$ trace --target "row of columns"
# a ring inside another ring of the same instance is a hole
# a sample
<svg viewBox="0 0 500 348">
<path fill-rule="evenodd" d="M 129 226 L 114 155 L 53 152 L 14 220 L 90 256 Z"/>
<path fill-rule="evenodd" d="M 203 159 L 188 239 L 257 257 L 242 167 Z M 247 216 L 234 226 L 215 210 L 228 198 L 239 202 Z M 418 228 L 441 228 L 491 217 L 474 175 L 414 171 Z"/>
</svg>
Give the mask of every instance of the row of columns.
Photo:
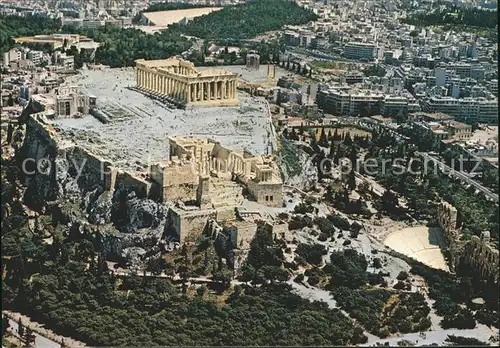
<svg viewBox="0 0 500 348">
<path fill-rule="evenodd" d="M 199 82 L 190 84 L 190 92 L 189 101 L 194 102 L 200 101 L 232 99 L 236 98 L 236 80 L 224 80 L 222 81 Z"/>
<path fill-rule="evenodd" d="M 187 103 L 191 102 L 215 100 L 236 99 L 236 80 L 228 80 L 189 83 L 172 78 L 168 76 L 157 74 L 152 71 L 137 69 L 136 83 L 139 88 L 143 88 L 154 92 L 172 97 L 186 102 Z M 177 68 L 188 69 L 184 67 Z"/>
<path fill-rule="evenodd" d="M 174 66 L 173 69 L 174 73 L 184 75 L 189 75 L 191 69 L 187 68 L 188 67 L 178 66 Z"/>
<path fill-rule="evenodd" d="M 157 74 L 153 72 L 137 69 L 137 83 L 138 87 L 144 88 L 151 91 L 161 94 L 171 96 L 177 99 L 186 101 L 188 96 L 187 95 L 188 84 L 186 82 L 180 81 L 164 75 Z"/>
<path fill-rule="evenodd" d="M 251 163 L 244 161 L 237 157 L 226 159 L 220 159 L 216 157 L 209 158 L 203 158 L 199 161 L 197 161 L 197 168 L 198 172 L 207 175 L 212 171 L 223 173 L 232 172 L 238 174 L 243 174 L 249 177 L 251 170 Z"/>
</svg>

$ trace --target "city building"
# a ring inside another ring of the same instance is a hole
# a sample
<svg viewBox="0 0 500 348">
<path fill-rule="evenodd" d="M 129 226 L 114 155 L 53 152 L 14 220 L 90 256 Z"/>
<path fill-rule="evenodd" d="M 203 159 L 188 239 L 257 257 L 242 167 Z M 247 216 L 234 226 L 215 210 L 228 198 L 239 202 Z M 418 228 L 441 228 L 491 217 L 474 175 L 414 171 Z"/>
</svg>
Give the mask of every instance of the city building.
<svg viewBox="0 0 500 348">
<path fill-rule="evenodd" d="M 435 96 L 423 99 L 422 101 L 422 107 L 425 112 L 443 113 L 448 114 L 454 117 L 456 120 L 468 123 L 475 123 L 473 122 L 492 124 L 498 124 L 498 103 L 496 99 L 489 100 L 485 98 L 471 98 L 471 97 L 459 99 L 451 97 L 446 97 Z"/>
<path fill-rule="evenodd" d="M 344 47 L 344 56 L 349 59 L 354 59 L 358 60 L 361 59 L 374 60 L 377 53 L 377 49 L 376 45 L 369 43 L 353 42 L 349 42 Z"/>
</svg>

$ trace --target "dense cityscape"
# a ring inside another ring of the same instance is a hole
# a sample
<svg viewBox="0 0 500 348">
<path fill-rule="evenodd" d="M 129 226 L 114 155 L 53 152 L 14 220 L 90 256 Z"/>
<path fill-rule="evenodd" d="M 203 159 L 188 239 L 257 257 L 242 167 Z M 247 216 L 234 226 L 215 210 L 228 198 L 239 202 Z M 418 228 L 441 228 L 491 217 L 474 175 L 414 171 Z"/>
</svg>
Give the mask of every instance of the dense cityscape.
<svg viewBox="0 0 500 348">
<path fill-rule="evenodd" d="M 0 107 L 1 135 L 2 347 L 37 347 L 44 348 L 118 346 L 498 346 L 499 204 L 498 153 L 498 24 L 496 0 L 307 0 L 196 0 L 174 1 L 132 0 L 0 0 Z"/>
</svg>

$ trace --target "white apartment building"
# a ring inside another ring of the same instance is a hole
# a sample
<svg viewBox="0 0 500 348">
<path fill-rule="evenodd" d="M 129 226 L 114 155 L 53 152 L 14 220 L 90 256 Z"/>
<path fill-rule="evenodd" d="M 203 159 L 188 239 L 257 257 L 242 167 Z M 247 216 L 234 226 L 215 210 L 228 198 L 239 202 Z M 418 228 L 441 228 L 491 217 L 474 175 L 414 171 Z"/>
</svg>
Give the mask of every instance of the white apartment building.
<svg viewBox="0 0 500 348">
<path fill-rule="evenodd" d="M 449 84 L 450 83 L 452 79 L 456 77 L 456 74 L 454 70 L 451 70 L 444 67 L 436 67 L 434 70 L 434 75 L 436 79 L 436 86 L 444 86 Z"/>
<path fill-rule="evenodd" d="M 325 90 L 319 91 L 316 98 L 316 102 L 319 108 L 323 109 L 326 113 L 330 113 L 336 115 L 346 115 L 357 116 L 366 113 L 372 113 L 371 111 L 378 113 L 385 94 L 371 91 L 361 90 L 354 90 L 347 87 L 339 87 Z"/>
<path fill-rule="evenodd" d="M 29 59 L 36 65 L 39 65 L 42 61 L 43 56 L 43 52 L 39 51 L 32 50 L 28 52 L 27 57 Z"/>
<path fill-rule="evenodd" d="M 74 57 L 72 56 L 68 56 L 65 54 L 61 54 L 61 55 L 59 58 L 59 62 L 60 66 L 66 70 L 73 70 L 74 68 Z"/>
<path fill-rule="evenodd" d="M 363 59 L 374 60 L 378 52 L 377 48 L 375 44 L 368 43 L 354 42 L 349 42 L 344 47 L 344 56 L 349 59 Z"/>
<path fill-rule="evenodd" d="M 457 120 L 469 123 L 475 123 L 473 122 L 492 124 L 498 124 L 498 106 L 496 98 L 489 100 L 485 98 L 467 98 L 459 99 L 451 97 L 443 97 L 433 96 L 422 101 L 422 106 L 425 112 L 442 113 L 449 114 Z"/>
</svg>

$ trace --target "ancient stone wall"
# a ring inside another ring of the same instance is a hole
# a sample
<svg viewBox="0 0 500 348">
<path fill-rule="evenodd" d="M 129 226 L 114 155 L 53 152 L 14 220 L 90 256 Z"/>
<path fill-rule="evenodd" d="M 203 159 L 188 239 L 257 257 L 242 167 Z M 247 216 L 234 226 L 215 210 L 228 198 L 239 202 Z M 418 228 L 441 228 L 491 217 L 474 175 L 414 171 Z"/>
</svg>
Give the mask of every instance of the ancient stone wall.
<svg viewBox="0 0 500 348">
<path fill-rule="evenodd" d="M 173 208 L 169 210 L 168 217 L 168 224 L 176 233 L 179 238 L 180 243 L 190 242 L 194 242 L 202 233 L 208 220 L 211 219 L 216 219 L 216 211 L 212 209 L 203 210 L 185 211 L 180 208 Z"/>
<path fill-rule="evenodd" d="M 460 240 L 460 236 L 458 220 L 458 214 L 457 209 L 447 202 L 440 202 L 437 207 L 437 219 L 438 225 L 442 228 L 444 232 L 444 236 L 448 244 L 450 260 L 449 265 L 451 271 L 455 271 L 456 265 L 461 248 L 463 244 Z"/>
<path fill-rule="evenodd" d="M 460 229 L 457 209 L 447 202 L 441 202 L 437 207 L 437 221 L 439 225 L 444 231 L 445 237 L 448 243 L 450 258 L 450 270 L 454 271 L 459 268 L 468 268 L 473 272 L 477 272 L 484 277 L 496 282 L 498 279 L 498 266 L 499 258 L 497 248 L 490 243 L 489 232 L 483 232 L 481 237 L 476 236 L 472 236 L 471 240 L 467 242 L 460 240 Z"/>
<path fill-rule="evenodd" d="M 146 198 L 150 196 L 151 187 L 151 183 L 145 179 L 134 176 L 127 172 L 119 171 L 116 177 L 116 186 L 130 189 L 136 192 L 138 198 Z"/>
<path fill-rule="evenodd" d="M 155 164 L 150 167 L 150 178 L 156 182 L 161 189 L 160 198 L 161 196 L 162 201 L 186 201 L 195 200 L 199 182 L 198 175 L 191 162 L 182 162 L 172 162 L 161 164 Z"/>
<path fill-rule="evenodd" d="M 483 277 L 494 282 L 498 282 L 499 264 L 499 252 L 494 246 L 490 244 L 489 236 L 489 232 L 483 232 L 482 237 L 474 236 L 473 235 L 470 241 L 466 243 L 460 256 L 459 263 L 459 267 L 467 267 L 474 272 L 478 272 Z"/>
<path fill-rule="evenodd" d="M 235 248 L 240 249 L 250 249 L 250 244 L 254 237 L 257 231 L 257 227 L 258 227 L 256 223 L 251 221 L 242 221 L 233 224 L 229 227 L 230 235 L 231 242 Z"/>
<path fill-rule="evenodd" d="M 281 221 L 269 222 L 269 221 L 265 223 L 264 228 L 268 230 L 273 236 L 273 238 L 287 240 L 285 241 L 291 242 L 293 239 L 293 237 L 289 230 L 288 223 L 286 222 Z"/>
<path fill-rule="evenodd" d="M 105 191 L 113 190 L 118 182 L 123 187 L 134 191 L 143 198 L 149 196 L 151 184 L 144 179 L 139 177 L 134 173 L 120 172 L 114 167 L 112 162 L 96 155 L 84 148 L 66 140 L 59 138 L 50 124 L 44 124 L 40 113 L 29 116 L 26 122 L 26 135 L 22 150 L 23 159 L 33 159 L 35 164 L 44 162 L 43 158 L 47 158 L 51 171 L 45 175 L 36 175 L 36 180 L 41 182 L 36 187 L 47 187 L 46 194 L 41 195 L 41 199 L 50 200 L 56 198 L 48 190 L 48 186 L 53 190 L 57 190 L 58 182 L 69 176 L 77 179 L 78 185 L 85 188 L 86 192 L 101 186 Z M 178 177 L 173 175 L 166 173 L 169 178 Z M 34 170 L 45 169 L 41 167 Z"/>
</svg>

